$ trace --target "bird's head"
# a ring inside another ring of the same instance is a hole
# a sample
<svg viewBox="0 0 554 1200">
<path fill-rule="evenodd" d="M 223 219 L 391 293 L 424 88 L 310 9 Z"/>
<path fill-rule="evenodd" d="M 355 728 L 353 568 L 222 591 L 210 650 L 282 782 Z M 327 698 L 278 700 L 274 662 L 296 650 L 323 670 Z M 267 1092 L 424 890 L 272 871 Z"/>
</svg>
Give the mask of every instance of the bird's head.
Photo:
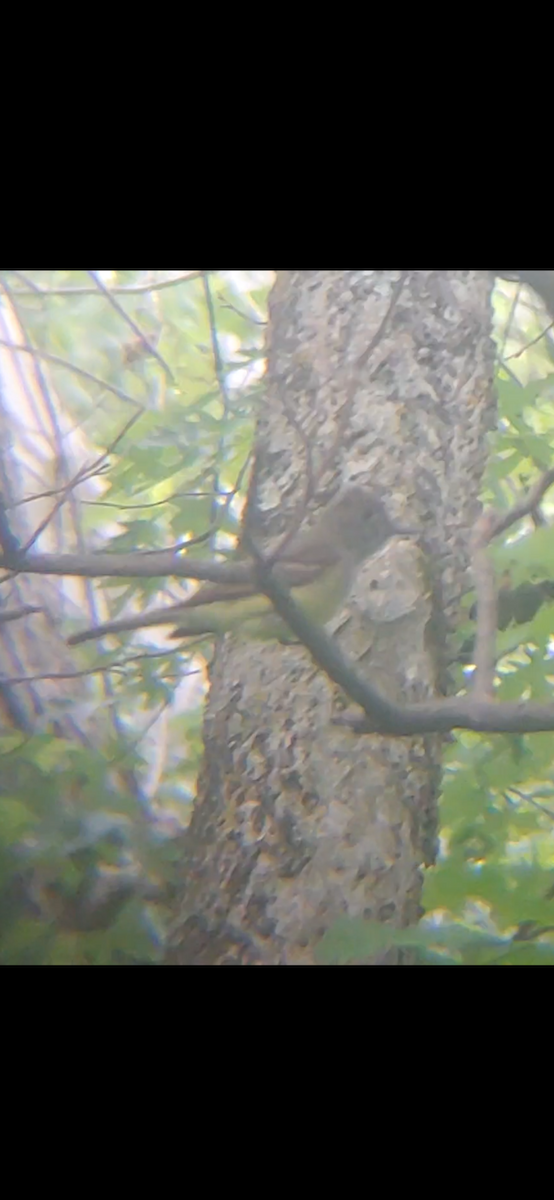
<svg viewBox="0 0 554 1200">
<path fill-rule="evenodd" d="M 389 538 L 400 535 L 412 536 L 417 535 L 418 531 L 401 525 L 391 519 L 380 497 L 373 491 L 360 485 L 348 485 L 330 508 L 328 520 L 332 524 L 328 527 L 346 549 L 356 554 L 360 561 L 376 553 Z"/>
</svg>

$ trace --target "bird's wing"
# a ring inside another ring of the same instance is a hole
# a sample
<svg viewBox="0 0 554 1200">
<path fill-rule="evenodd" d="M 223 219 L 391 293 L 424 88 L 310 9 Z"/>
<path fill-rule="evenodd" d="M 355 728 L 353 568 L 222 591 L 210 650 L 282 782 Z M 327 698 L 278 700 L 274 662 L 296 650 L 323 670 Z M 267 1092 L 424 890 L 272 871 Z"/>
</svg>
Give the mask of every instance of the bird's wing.
<svg viewBox="0 0 554 1200">
<path fill-rule="evenodd" d="M 177 612 L 182 609 L 188 609 L 222 601 L 247 598 L 259 591 L 253 572 L 249 565 L 249 577 L 242 583 L 207 583 L 200 587 L 192 596 L 181 603 L 165 610 L 166 617 L 172 611 Z M 322 566 L 331 565 L 336 559 L 332 554 L 325 563 L 320 560 L 314 563 L 303 561 L 276 560 L 274 564 L 269 564 L 280 582 L 290 589 L 314 582 Z"/>
<path fill-rule="evenodd" d="M 166 614 L 174 613 L 176 620 L 181 611 L 222 601 L 246 598 L 254 594 L 255 589 L 251 583 L 246 582 L 242 584 L 207 583 L 200 587 L 193 595 L 182 602 L 164 610 Z"/>
<path fill-rule="evenodd" d="M 334 565 L 337 560 L 337 547 L 332 541 L 326 529 L 317 534 L 313 529 L 297 534 L 289 544 L 284 546 L 283 560 L 275 560 L 292 569 L 299 567 L 306 569 L 310 566 L 314 570 Z"/>
</svg>

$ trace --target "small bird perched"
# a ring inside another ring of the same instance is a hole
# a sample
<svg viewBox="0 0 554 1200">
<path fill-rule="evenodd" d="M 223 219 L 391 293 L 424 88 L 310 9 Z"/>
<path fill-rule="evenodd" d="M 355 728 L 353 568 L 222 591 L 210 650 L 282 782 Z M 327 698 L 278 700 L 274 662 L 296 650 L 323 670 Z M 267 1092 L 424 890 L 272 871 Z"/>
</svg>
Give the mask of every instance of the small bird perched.
<svg viewBox="0 0 554 1200">
<path fill-rule="evenodd" d="M 325 624 L 341 606 L 349 593 L 358 567 L 381 548 L 388 539 L 396 535 L 413 535 L 418 531 L 400 526 L 390 519 L 380 499 L 370 490 L 358 485 L 348 485 L 323 512 L 313 527 L 292 537 L 272 564 L 275 577 L 290 590 L 293 598 L 315 622 Z M 115 633 L 164 624 L 176 625 L 170 636 L 177 638 L 239 630 L 246 638 L 264 640 L 287 637 L 288 628 L 275 611 L 270 599 L 257 587 L 255 569 L 250 558 L 241 563 L 232 562 L 232 582 L 206 583 L 184 601 L 134 616 L 120 618 L 73 635 L 68 640 L 69 646 Z M 237 566 L 244 577 L 237 579 Z"/>
</svg>

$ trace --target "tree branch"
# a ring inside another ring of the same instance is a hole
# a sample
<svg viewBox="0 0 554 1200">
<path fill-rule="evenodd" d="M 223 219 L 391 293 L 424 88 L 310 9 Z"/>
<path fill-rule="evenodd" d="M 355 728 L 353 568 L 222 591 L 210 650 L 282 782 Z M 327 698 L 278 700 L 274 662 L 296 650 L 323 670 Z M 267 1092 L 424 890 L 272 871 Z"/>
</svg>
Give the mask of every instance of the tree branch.
<svg viewBox="0 0 554 1200">
<path fill-rule="evenodd" d="M 0 338 L 0 346 L 8 349 L 14 353 L 26 353 L 36 358 L 62 367 L 110 392 L 126 403 L 130 403 L 136 408 L 142 409 L 142 405 L 128 393 L 105 380 L 61 357 L 39 349 L 31 345 L 25 344 L 16 344 Z"/>
<path fill-rule="evenodd" d="M 488 541 L 504 532 L 516 522 L 532 514 L 542 500 L 546 492 L 554 483 L 554 467 L 543 473 L 535 485 L 524 495 L 520 501 L 505 513 L 497 513 L 493 510 L 488 511 L 494 518 L 491 522 L 488 537 Z"/>
<path fill-rule="evenodd" d="M 0 553 L 0 567 L 21 573 L 92 578 L 110 577 L 117 578 L 154 578 L 168 576 L 214 582 L 235 583 L 244 581 L 244 562 L 216 561 L 209 559 L 196 559 L 187 555 L 177 555 L 174 550 L 112 554 L 107 553 L 87 554 L 23 553 L 15 550 L 14 554 Z"/>
<path fill-rule="evenodd" d="M 316 664 L 358 704 L 365 710 L 365 718 L 353 717 L 349 714 L 335 719 L 334 723 L 347 726 L 357 733 L 378 733 L 390 736 L 412 736 L 461 728 L 484 732 L 514 732 L 523 733 L 554 730 L 554 706 L 529 703 L 497 703 L 474 697 L 463 697 L 405 705 L 399 705 L 387 699 L 371 684 L 361 679 L 333 639 L 321 628 L 314 624 L 275 578 L 267 564 L 252 545 L 251 550 L 255 558 L 258 586 L 269 597 L 278 613 L 310 652 Z"/>
<path fill-rule="evenodd" d="M 160 291 L 164 289 L 201 278 L 209 272 L 197 270 L 183 273 L 170 279 L 139 284 L 117 285 L 108 289 L 113 295 L 137 294 Z M 72 297 L 92 295 L 96 294 L 96 288 L 88 286 L 72 286 L 57 288 L 42 288 L 26 277 L 22 272 L 12 271 L 11 273 L 25 285 L 12 291 L 16 295 L 39 295 L 43 297 L 68 295 Z"/>
<path fill-rule="evenodd" d="M 111 290 L 103 282 L 96 271 L 88 272 L 100 291 L 118 314 L 132 330 L 140 343 L 158 362 L 172 384 L 175 384 L 175 378 L 170 366 L 134 320 L 124 309 L 114 296 Z"/>
<path fill-rule="evenodd" d="M 483 513 L 476 525 L 472 548 L 472 565 L 477 597 L 477 621 L 474 656 L 475 670 L 472 686 L 475 698 L 479 700 L 491 699 L 493 695 L 496 660 L 496 636 L 498 617 L 498 610 L 494 570 L 488 547 L 496 514 L 491 510 Z"/>
</svg>

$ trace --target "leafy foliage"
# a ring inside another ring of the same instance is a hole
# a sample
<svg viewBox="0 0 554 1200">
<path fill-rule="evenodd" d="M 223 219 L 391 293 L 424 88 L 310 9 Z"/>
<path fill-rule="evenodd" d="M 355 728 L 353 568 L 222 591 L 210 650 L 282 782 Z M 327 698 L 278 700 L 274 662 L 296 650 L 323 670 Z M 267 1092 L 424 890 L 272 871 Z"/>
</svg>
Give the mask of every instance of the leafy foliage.
<svg viewBox="0 0 554 1200">
<path fill-rule="evenodd" d="M 265 309 L 270 274 L 121 271 L 95 273 L 113 289 L 116 308 L 88 272 L 30 272 L 0 275 L 29 344 L 48 358 L 40 360 L 51 390 L 84 438 L 102 490 L 93 500 L 74 489 L 83 544 L 115 551 L 160 549 L 196 539 L 195 553 L 211 555 L 234 543 L 247 482 L 253 429 L 260 397 Z M 79 739 L 61 736 L 54 718 L 33 735 L 9 727 L 0 738 L 0 961 L 4 963 L 130 963 L 159 961 L 171 906 L 180 834 L 188 822 L 202 748 L 200 722 L 209 639 L 183 651 L 147 630 L 79 649 L 84 712 Z M 433 964 L 554 963 L 554 780 L 550 734 L 496 738 L 462 732 L 450 741 L 445 752 L 439 857 L 425 878 L 425 917 L 416 928 L 395 930 L 387 925 L 344 919 L 328 932 L 320 946 L 321 962 L 364 961 L 399 947 L 412 960 Z M 483 500 L 503 510 L 554 461 L 554 360 L 551 334 L 539 337 L 548 322 L 530 294 L 501 282 L 495 297 L 500 425 L 492 437 Z M 494 546 L 495 563 L 502 586 L 497 687 L 499 699 L 552 699 L 554 521 L 536 528 L 529 519 Z M 173 581 L 111 579 L 91 586 L 85 598 L 91 619 L 98 604 L 111 615 L 183 595 L 183 585 Z M 465 689 L 471 669 L 472 597 L 467 596 L 467 623 L 458 632 L 459 660 L 452 668 L 455 685 Z M 66 632 L 83 624 L 83 612 L 76 613 Z M 90 732 L 86 713 L 100 718 Z M 542 512 L 553 516 L 548 494 Z"/>
<path fill-rule="evenodd" d="M 35 348 L 44 377 L 64 414 L 86 439 L 86 463 L 97 461 L 101 492 L 94 500 L 73 489 L 83 544 L 114 551 L 159 549 L 197 538 L 195 553 L 211 555 L 235 540 L 248 477 L 249 457 L 263 365 L 264 312 L 270 273 L 154 272 L 3 272 L 4 301 L 14 307 L 26 343 Z M 151 631 L 82 649 L 75 657 L 75 670 L 82 673 L 81 741 L 60 737 L 54 720 L 32 737 L 14 730 L 0 737 L 0 962 L 106 963 L 158 961 L 171 901 L 173 865 L 179 855 L 179 835 L 188 822 L 201 750 L 200 725 L 205 663 L 211 643 L 199 643 L 186 654 Z M 183 585 L 170 580 L 110 579 L 87 589 L 90 620 L 99 604 L 112 615 L 183 595 Z M 83 624 L 83 609 L 64 621 L 64 634 Z M 101 289 L 106 281 L 113 290 L 114 305 Z"/>
</svg>

